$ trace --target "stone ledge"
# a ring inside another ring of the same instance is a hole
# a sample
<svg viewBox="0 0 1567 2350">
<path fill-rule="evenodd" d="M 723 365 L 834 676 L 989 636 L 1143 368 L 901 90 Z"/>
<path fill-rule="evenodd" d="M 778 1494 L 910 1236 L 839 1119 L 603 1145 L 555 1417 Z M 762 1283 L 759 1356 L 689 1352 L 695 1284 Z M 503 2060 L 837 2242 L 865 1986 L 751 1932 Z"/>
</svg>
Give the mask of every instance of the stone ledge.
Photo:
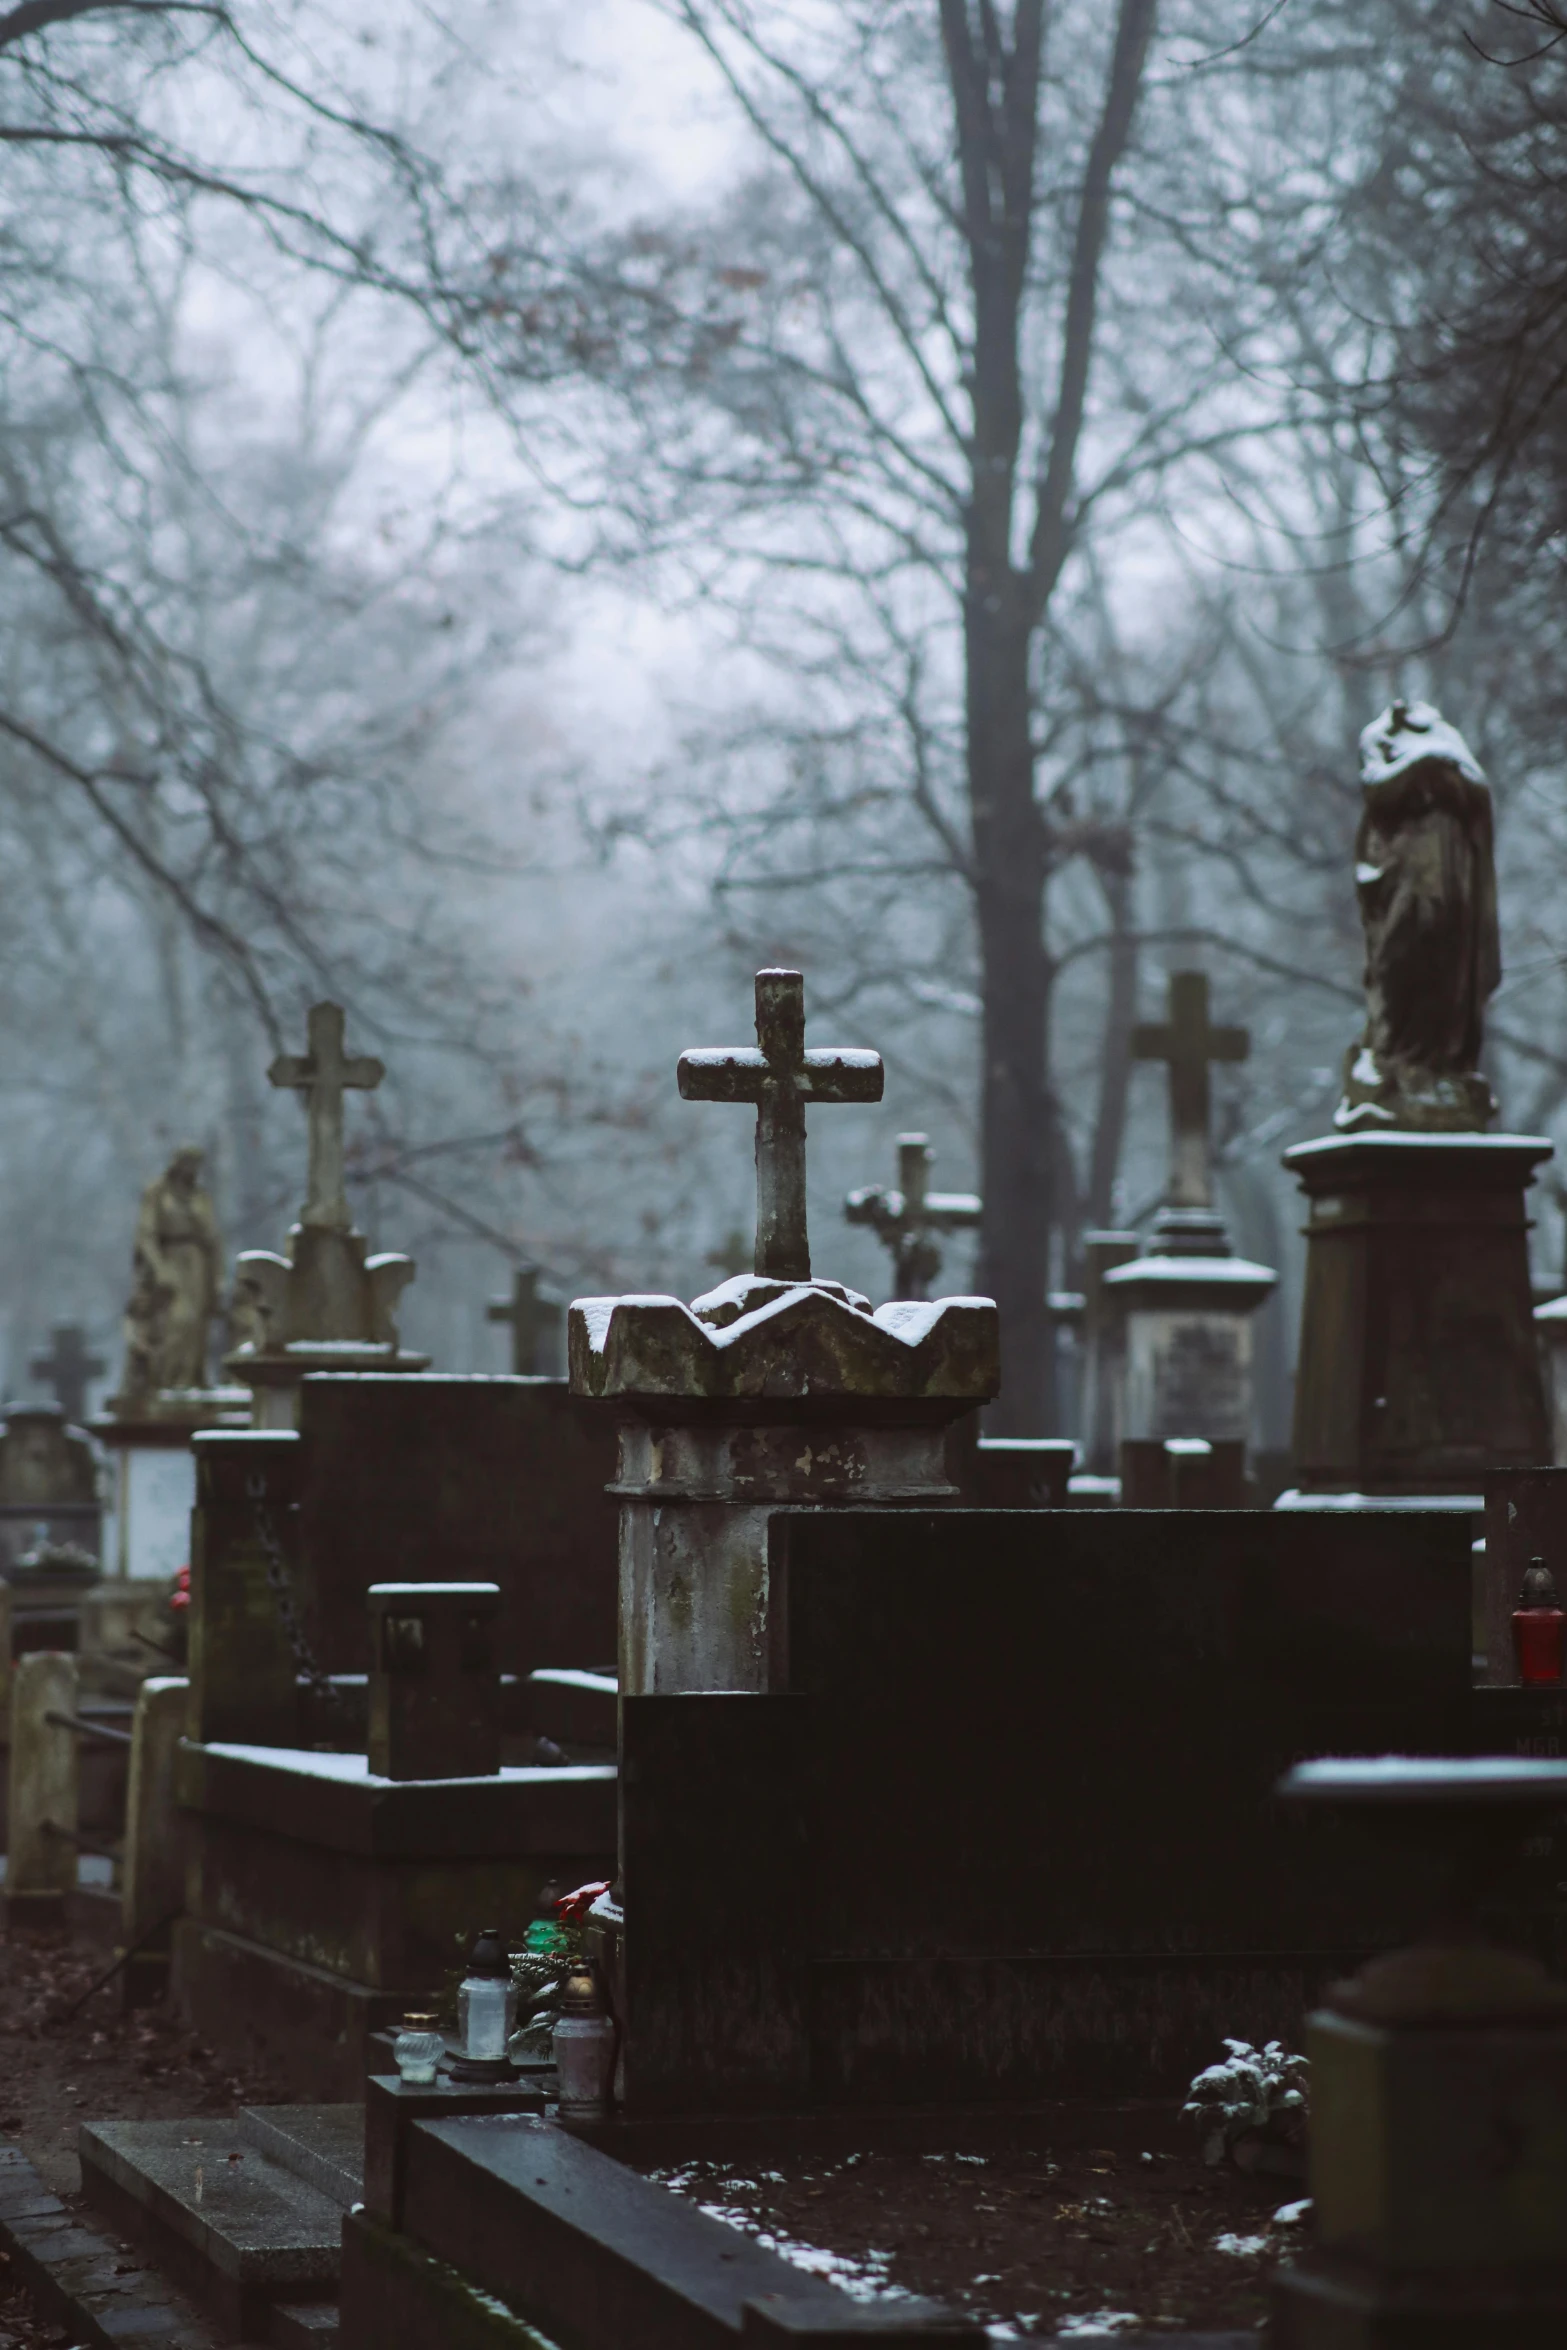
<svg viewBox="0 0 1567 2350">
<path fill-rule="evenodd" d="M 117 2244 L 81 2226 L 60 2199 L 50 2194 L 18 2148 L 0 2148 L 0 2245 L 45 2318 L 62 2328 L 70 2342 L 103 2350 L 216 2350 L 221 2336 L 151 2265 L 124 2271 Z"/>
</svg>

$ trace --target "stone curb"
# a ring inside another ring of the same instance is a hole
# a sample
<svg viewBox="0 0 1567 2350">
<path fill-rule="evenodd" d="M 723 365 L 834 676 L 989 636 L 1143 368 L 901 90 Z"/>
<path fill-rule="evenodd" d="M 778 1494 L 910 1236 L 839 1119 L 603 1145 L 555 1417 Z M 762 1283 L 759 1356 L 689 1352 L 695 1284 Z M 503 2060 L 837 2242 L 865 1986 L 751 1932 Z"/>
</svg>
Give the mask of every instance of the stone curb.
<svg viewBox="0 0 1567 2350">
<path fill-rule="evenodd" d="M 44 2186 L 35 2169 L 17 2147 L 0 2147 L 0 2246 L 9 2256 L 13 2272 L 31 2293 L 45 2318 L 67 2328 L 71 2345 L 90 2350 L 218 2350 L 219 2338 L 183 2297 L 171 2291 L 159 2273 L 135 2259 L 128 2264 L 117 2241 L 95 2232 Z"/>
</svg>

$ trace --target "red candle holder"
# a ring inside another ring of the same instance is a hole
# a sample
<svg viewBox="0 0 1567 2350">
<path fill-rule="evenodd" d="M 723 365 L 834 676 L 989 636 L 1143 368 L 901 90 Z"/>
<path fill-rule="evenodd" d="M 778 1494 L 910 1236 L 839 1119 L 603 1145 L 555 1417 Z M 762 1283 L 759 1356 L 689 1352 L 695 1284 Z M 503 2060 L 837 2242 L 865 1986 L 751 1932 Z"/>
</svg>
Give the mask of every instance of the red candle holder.
<svg viewBox="0 0 1567 2350">
<path fill-rule="evenodd" d="M 1513 1642 L 1520 1682 L 1527 1686 L 1561 1684 L 1567 1647 L 1567 1616 L 1558 1604 L 1554 1580 L 1541 1559 L 1533 1559 L 1526 1572 L 1519 1601 L 1511 1619 Z"/>
</svg>

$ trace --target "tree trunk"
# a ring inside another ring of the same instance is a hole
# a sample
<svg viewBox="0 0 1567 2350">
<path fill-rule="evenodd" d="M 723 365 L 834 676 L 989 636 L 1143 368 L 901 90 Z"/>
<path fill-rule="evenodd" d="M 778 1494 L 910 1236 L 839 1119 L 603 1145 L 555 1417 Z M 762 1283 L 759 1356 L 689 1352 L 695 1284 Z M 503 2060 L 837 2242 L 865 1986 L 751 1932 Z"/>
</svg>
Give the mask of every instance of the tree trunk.
<svg viewBox="0 0 1567 2350">
<path fill-rule="evenodd" d="M 968 769 L 975 857 L 975 906 L 983 979 L 981 1132 L 983 1214 L 978 1285 L 1000 1308 L 1002 1388 L 990 1420 L 997 1434 L 1038 1435 L 1052 1429 L 1056 1414 L 1054 1354 L 1046 1302 L 1052 1222 L 1051 1133 L 1046 1065 L 1050 971 L 1043 938 L 1046 839 L 1034 798 L 1026 624 L 1005 584 L 997 595 L 995 571 L 971 560 L 965 625 L 968 678 Z"/>
</svg>

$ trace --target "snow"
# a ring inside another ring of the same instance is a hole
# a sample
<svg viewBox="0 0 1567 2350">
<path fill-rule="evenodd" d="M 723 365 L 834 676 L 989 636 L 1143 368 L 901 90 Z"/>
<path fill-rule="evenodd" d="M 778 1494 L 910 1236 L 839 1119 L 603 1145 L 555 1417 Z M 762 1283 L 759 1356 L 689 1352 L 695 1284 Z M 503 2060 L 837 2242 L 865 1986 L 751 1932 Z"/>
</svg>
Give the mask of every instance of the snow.
<svg viewBox="0 0 1567 2350">
<path fill-rule="evenodd" d="M 499 1597 L 500 1586 L 493 1582 L 442 1582 L 434 1585 L 430 1583 L 394 1582 L 374 1584 L 368 1588 L 371 1595 L 425 1598 L 433 1588 L 444 1594 L 458 1594 L 487 1597 Z"/>
<path fill-rule="evenodd" d="M 1212 2248 L 1217 2252 L 1243 2258 L 1257 2258 L 1269 2249 L 1270 2240 L 1267 2235 L 1242 2235 L 1227 2231 L 1214 2238 Z"/>
<path fill-rule="evenodd" d="M 426 1781 L 394 1780 L 370 1774 L 366 1754 L 338 1754 L 279 1746 L 265 1746 L 231 1742 L 205 1742 L 200 1752 L 260 1767 L 272 1768 L 345 1785 L 363 1784 L 378 1788 L 464 1784 L 481 1787 L 503 1782 L 512 1785 L 599 1781 L 615 1777 L 615 1765 L 506 1766 L 494 1774 L 473 1775 L 460 1781 L 448 1779 Z"/>
<path fill-rule="evenodd" d="M 1243 1258 L 1196 1255 L 1181 1256 L 1152 1256 L 1135 1259 L 1112 1270 L 1104 1276 L 1105 1286 L 1171 1282 L 1206 1285 L 1231 1283 L 1242 1286 L 1274 1285 L 1278 1277 L 1275 1269 Z"/>
<path fill-rule="evenodd" d="M 1273 1505 L 1274 1509 L 1304 1511 L 1460 1511 L 1477 1515 L 1484 1509 L 1484 1496 L 1479 1494 L 1427 1494 L 1385 1495 L 1356 1492 L 1338 1493 L 1312 1493 L 1293 1488 L 1279 1494 Z"/>
<path fill-rule="evenodd" d="M 1502 1755 L 1455 1759 L 1390 1754 L 1376 1757 L 1326 1758 L 1295 1763 L 1289 1776 L 1292 1790 L 1334 1792 L 1373 1797 L 1382 1791 L 1394 1798 L 1429 1796 L 1438 1801 L 1497 1793 L 1505 1799 L 1528 1790 L 1567 1795 L 1567 1760 Z"/>
<path fill-rule="evenodd" d="M 1390 1151 L 1421 1151 L 1506 1152 L 1527 1149 L 1545 1156 L 1554 1152 L 1554 1145 L 1548 1137 L 1510 1133 L 1483 1133 L 1471 1130 L 1419 1131 L 1400 1129 L 1386 1132 L 1358 1133 L 1319 1138 L 1291 1146 L 1284 1155 L 1284 1163 L 1291 1168 L 1326 1153 L 1378 1154 Z"/>
<path fill-rule="evenodd" d="M 1484 785 L 1486 776 L 1458 729 L 1445 720 L 1432 703 L 1417 701 L 1402 705 L 1392 704 L 1360 734 L 1361 780 L 1365 786 L 1402 774 L 1425 760 L 1439 759 L 1451 762 L 1468 781 Z"/>
</svg>

